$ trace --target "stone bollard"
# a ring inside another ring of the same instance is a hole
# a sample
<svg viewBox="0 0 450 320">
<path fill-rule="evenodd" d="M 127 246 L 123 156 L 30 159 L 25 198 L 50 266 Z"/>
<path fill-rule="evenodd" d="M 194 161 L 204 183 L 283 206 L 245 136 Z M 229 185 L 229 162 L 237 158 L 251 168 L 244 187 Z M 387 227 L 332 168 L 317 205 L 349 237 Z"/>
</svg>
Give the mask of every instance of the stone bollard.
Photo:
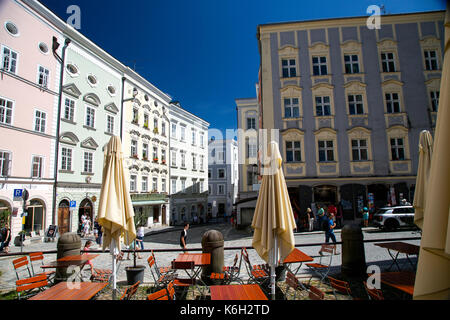
<svg viewBox="0 0 450 320">
<path fill-rule="evenodd" d="M 57 259 L 59 259 L 68 256 L 81 255 L 81 238 L 78 234 L 74 233 L 65 233 L 59 237 L 57 244 Z M 68 279 L 67 268 L 56 268 L 55 281 L 56 282 L 64 281 Z"/>
<path fill-rule="evenodd" d="M 365 257 L 365 253 L 362 230 L 360 226 L 356 225 L 345 225 L 342 229 L 341 233 L 342 247 L 342 260 L 341 271 L 344 275 L 351 276 L 361 276 L 366 275 L 366 270 L 367 270 Z"/>
<path fill-rule="evenodd" d="M 216 230 L 209 230 L 205 232 L 202 238 L 202 253 L 211 253 L 211 262 L 209 266 L 203 267 L 202 274 L 202 280 L 208 285 L 212 284 L 216 284 L 217 281 L 210 280 L 211 273 L 222 273 L 224 264 L 224 241 L 222 233 Z"/>
</svg>

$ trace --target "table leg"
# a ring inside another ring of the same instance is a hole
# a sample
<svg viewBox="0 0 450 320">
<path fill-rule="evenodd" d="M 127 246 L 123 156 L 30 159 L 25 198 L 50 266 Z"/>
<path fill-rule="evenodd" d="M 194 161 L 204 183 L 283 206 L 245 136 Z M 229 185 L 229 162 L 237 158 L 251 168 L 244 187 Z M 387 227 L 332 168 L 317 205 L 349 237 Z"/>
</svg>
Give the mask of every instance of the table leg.
<svg viewBox="0 0 450 320">
<path fill-rule="evenodd" d="M 400 252 L 396 252 L 398 253 L 394 257 L 390 250 L 391 249 L 387 249 L 389 254 L 393 261 L 392 263 L 387 270 L 388 271 L 390 271 L 393 265 L 395 264 L 397 267 L 400 272 L 401 270 L 397 262 L 397 259 Z"/>
</svg>

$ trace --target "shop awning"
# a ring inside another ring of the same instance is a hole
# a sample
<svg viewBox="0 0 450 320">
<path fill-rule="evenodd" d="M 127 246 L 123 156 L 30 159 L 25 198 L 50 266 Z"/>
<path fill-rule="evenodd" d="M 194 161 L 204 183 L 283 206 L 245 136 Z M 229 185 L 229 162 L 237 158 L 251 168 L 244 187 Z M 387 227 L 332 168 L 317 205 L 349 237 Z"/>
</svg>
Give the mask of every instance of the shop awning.
<svg viewBox="0 0 450 320">
<path fill-rule="evenodd" d="M 132 205 L 135 206 L 139 206 L 154 205 L 158 205 L 167 204 L 167 202 L 163 200 L 145 200 L 141 201 L 132 201 Z"/>
</svg>

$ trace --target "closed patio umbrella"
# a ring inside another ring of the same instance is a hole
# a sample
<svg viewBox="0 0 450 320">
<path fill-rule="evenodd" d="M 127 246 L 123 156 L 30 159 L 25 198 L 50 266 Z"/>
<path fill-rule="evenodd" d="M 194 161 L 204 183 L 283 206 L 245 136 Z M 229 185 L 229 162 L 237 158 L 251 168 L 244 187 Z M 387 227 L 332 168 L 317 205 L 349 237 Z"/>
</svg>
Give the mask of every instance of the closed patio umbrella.
<svg viewBox="0 0 450 320">
<path fill-rule="evenodd" d="M 134 212 L 129 191 L 126 174 L 124 168 L 122 147 L 120 138 L 116 136 L 112 136 L 109 142 L 106 146 L 104 161 L 101 192 L 100 195 L 98 213 L 98 222 L 104 228 L 103 241 L 103 250 L 109 247 L 112 257 L 113 297 L 115 297 L 116 285 L 116 257 L 119 253 L 121 249 L 121 237 L 123 237 L 125 244 L 129 245 L 136 237 L 136 233 L 134 221 Z"/>
<path fill-rule="evenodd" d="M 269 148 L 268 156 L 265 160 L 265 165 L 263 169 L 263 176 L 261 185 L 252 222 L 252 226 L 254 233 L 252 244 L 254 248 L 262 259 L 269 263 L 271 270 L 271 289 L 272 299 L 275 299 L 275 269 L 279 259 L 284 260 L 285 257 L 289 255 L 294 248 L 295 242 L 293 231 L 295 227 L 295 222 L 284 176 L 281 167 L 282 161 L 277 142 L 271 141 Z"/>
<path fill-rule="evenodd" d="M 414 222 L 421 230 L 423 227 L 423 219 L 426 200 L 426 195 L 428 182 L 428 178 L 430 173 L 431 164 L 432 150 L 433 139 L 430 132 L 424 129 L 420 134 L 419 141 L 419 158 L 418 171 L 416 181 L 413 205 L 415 209 Z"/>
<path fill-rule="evenodd" d="M 450 223 L 449 219 L 450 209 L 450 128 L 449 124 L 450 120 L 450 5 L 448 1 L 445 22 L 445 43 L 444 56 L 440 88 L 440 97 L 431 164 L 430 174 L 427 187 L 425 211 L 423 221 L 422 236 L 414 290 L 414 299 L 450 299 Z"/>
</svg>

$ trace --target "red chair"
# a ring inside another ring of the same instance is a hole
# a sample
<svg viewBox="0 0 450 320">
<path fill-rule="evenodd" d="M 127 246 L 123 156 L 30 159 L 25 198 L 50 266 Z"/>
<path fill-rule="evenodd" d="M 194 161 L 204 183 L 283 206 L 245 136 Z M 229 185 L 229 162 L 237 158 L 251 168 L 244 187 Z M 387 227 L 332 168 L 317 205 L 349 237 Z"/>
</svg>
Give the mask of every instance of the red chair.
<svg viewBox="0 0 450 320">
<path fill-rule="evenodd" d="M 40 274 L 40 275 L 24 279 L 18 280 L 16 282 L 16 290 L 18 294 L 18 298 L 21 299 L 21 295 L 25 293 L 27 297 L 29 297 L 39 292 L 44 290 L 48 285 L 47 276 L 44 274 Z M 38 291 L 34 293 L 34 289 L 38 289 Z"/>
<path fill-rule="evenodd" d="M 336 292 L 352 297 L 352 294 L 350 286 L 348 282 L 336 279 L 329 276 L 328 275 L 328 279 L 330 284 L 333 289 L 333 293 L 336 299 L 337 300 Z"/>
<path fill-rule="evenodd" d="M 320 289 L 316 288 L 318 287 L 310 286 L 309 291 L 309 298 L 313 300 L 324 300 L 325 296 L 324 291 L 323 293 Z"/>
<path fill-rule="evenodd" d="M 384 297 L 381 290 L 374 288 L 369 288 L 366 281 L 364 281 L 364 286 L 370 300 L 384 300 Z"/>
<path fill-rule="evenodd" d="M 319 253 L 321 254 L 318 263 L 307 263 L 306 265 L 312 272 L 311 278 L 309 280 L 308 285 L 310 283 L 315 274 L 320 278 L 320 283 L 327 277 L 331 267 L 332 259 L 336 246 L 332 245 L 323 244 Z"/>
<path fill-rule="evenodd" d="M 120 300 L 132 300 L 132 299 L 135 295 L 140 284 L 140 281 L 137 281 L 136 283 L 128 287 L 124 292 L 120 298 Z"/>
<path fill-rule="evenodd" d="M 39 272 L 34 269 L 34 265 L 33 262 L 40 261 L 41 261 L 41 267 L 43 264 L 44 256 L 42 252 L 31 252 L 33 253 L 29 253 L 29 258 L 33 276 L 44 274 L 46 275 L 49 281 L 53 281 L 54 275 L 55 275 L 55 271 L 53 270 L 49 271 Z"/>
<path fill-rule="evenodd" d="M 32 276 L 32 274 L 29 268 L 29 262 L 27 256 L 22 256 L 24 257 L 21 257 L 12 261 L 14 269 L 16 274 L 17 280 L 19 280 L 25 277 L 20 277 L 19 274 L 20 273 L 26 272 L 27 275 L 26 278 L 31 278 Z"/>
</svg>

